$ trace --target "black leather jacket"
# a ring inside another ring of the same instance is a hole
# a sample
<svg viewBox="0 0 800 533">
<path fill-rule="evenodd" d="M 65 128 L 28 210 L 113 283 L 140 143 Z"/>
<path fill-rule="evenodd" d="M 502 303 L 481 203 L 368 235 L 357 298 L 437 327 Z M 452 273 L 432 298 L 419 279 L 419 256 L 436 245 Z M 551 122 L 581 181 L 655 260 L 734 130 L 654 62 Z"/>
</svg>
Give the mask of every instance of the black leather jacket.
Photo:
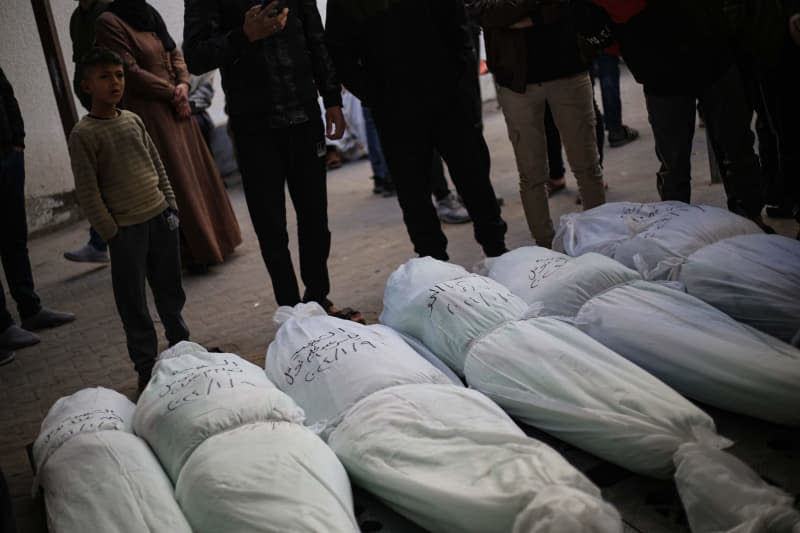
<svg viewBox="0 0 800 533">
<path fill-rule="evenodd" d="M 0 155 L 3 155 L 10 151 L 13 146 L 24 146 L 24 139 L 25 135 L 23 119 L 11 85 L 0 67 Z"/>
<path fill-rule="evenodd" d="M 298 103 L 305 108 L 311 116 L 318 116 L 317 93 L 322 96 L 326 107 L 341 106 L 341 89 L 324 41 L 324 31 L 315 0 L 285 0 L 289 15 L 286 26 L 282 32 L 253 43 L 249 42 L 243 32 L 244 16 L 248 9 L 258 4 L 258 0 L 186 0 L 183 52 L 189 70 L 194 74 L 200 74 L 217 68 L 221 70 L 223 88 L 225 92 L 227 112 L 231 115 L 244 114 L 258 114 L 273 115 L 276 110 L 291 108 Z M 276 83 L 281 87 L 276 91 Z"/>
</svg>

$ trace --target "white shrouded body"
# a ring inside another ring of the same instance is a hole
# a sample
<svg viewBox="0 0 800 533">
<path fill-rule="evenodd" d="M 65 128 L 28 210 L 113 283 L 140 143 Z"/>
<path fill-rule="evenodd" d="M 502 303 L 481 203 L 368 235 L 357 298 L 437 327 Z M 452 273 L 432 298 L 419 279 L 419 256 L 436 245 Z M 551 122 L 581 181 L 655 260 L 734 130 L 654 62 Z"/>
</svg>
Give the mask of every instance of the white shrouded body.
<svg viewBox="0 0 800 533">
<path fill-rule="evenodd" d="M 377 392 L 360 401 L 345 416 L 342 422 L 330 436 L 329 443 L 356 482 L 423 527 L 432 531 L 457 531 L 465 533 L 511 533 L 581 531 L 590 532 L 619 532 L 622 528 L 618 512 L 602 500 L 599 489 L 547 445 L 526 436 L 500 408 L 477 391 L 449 385 L 401 385 Z"/>
</svg>

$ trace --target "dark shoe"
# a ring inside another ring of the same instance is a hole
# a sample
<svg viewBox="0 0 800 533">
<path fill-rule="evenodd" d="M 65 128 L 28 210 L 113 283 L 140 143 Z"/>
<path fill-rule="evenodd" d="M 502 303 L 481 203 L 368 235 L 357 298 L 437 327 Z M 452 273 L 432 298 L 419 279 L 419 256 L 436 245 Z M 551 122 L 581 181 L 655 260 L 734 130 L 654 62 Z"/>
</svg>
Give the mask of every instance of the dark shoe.
<svg viewBox="0 0 800 533">
<path fill-rule="evenodd" d="M 100 251 L 89 244 L 85 244 L 85 245 L 75 250 L 66 252 L 64 254 L 65 259 L 75 262 L 98 263 L 108 263 L 110 260 L 109 255 L 107 250 Z"/>
<path fill-rule="evenodd" d="M 763 218 L 759 215 L 749 217 L 745 217 L 752 221 L 758 226 L 760 227 L 765 234 L 776 234 L 776 230 L 764 222 Z"/>
<path fill-rule="evenodd" d="M 608 139 L 610 147 L 620 147 L 629 143 L 635 140 L 639 137 L 639 131 L 624 125 L 618 129 L 613 131 L 609 131 L 608 135 Z"/>
<path fill-rule="evenodd" d="M 31 331 L 37 331 L 45 329 L 58 327 L 68 323 L 73 322 L 76 318 L 74 314 L 52 310 L 43 307 L 39 312 L 31 317 L 26 318 L 22 320 L 22 328 Z"/>
<path fill-rule="evenodd" d="M 13 351 L 4 350 L 0 350 L 0 367 L 10 363 L 14 361 L 15 356 Z"/>
<path fill-rule="evenodd" d="M 0 334 L 0 349 L 5 350 L 11 350 L 20 349 L 37 344 L 40 342 L 39 336 L 16 325 L 12 325 Z"/>
<path fill-rule="evenodd" d="M 386 198 L 388 197 L 392 197 L 396 195 L 396 189 L 393 181 L 391 177 L 387 175 L 383 180 L 383 187 L 382 196 Z"/>
<path fill-rule="evenodd" d="M 470 216 L 466 209 L 456 195 L 451 192 L 449 195 L 436 202 L 436 209 L 438 217 L 441 222 L 452 224 L 460 224 L 470 222 L 471 220 Z"/>
<path fill-rule="evenodd" d="M 790 219 L 794 218 L 793 210 L 790 206 L 782 205 L 768 205 L 766 208 L 766 213 L 769 218 L 784 219 Z"/>
<path fill-rule="evenodd" d="M 372 179 L 374 183 L 373 186 L 373 194 L 378 195 L 383 194 L 385 189 L 384 182 L 384 178 L 380 176 L 373 176 Z"/>
</svg>

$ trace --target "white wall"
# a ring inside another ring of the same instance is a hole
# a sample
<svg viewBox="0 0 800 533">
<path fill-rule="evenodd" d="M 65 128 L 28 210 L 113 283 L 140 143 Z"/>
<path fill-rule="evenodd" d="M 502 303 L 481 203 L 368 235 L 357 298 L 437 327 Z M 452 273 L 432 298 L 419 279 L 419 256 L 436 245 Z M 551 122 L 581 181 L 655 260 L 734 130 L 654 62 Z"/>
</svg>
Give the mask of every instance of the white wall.
<svg viewBox="0 0 800 533">
<path fill-rule="evenodd" d="M 0 5 L 0 64 L 14 88 L 26 124 L 26 165 L 27 169 L 26 194 L 29 198 L 29 221 L 32 229 L 36 229 L 51 221 L 57 222 L 69 218 L 71 214 L 65 207 L 62 196 L 73 189 L 73 182 L 70 170 L 65 138 L 31 6 L 30 0 L 1 0 Z M 54 17 L 63 18 L 62 13 L 69 10 L 76 3 L 59 0 L 53 2 Z"/>
</svg>

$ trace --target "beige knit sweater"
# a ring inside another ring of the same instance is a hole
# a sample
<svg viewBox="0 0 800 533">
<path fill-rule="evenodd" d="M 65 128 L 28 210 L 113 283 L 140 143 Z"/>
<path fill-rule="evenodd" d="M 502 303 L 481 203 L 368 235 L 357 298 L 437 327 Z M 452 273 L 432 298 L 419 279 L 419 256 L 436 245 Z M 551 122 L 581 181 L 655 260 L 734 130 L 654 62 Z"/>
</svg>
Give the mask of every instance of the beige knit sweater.
<svg viewBox="0 0 800 533">
<path fill-rule="evenodd" d="M 175 197 L 157 150 L 139 117 L 134 113 L 122 110 L 116 118 L 104 119 L 85 116 L 76 125 L 71 132 L 68 143 L 78 202 L 93 227 L 106 242 L 115 236 L 119 227 L 142 223 L 157 215 L 169 206 L 177 210 Z"/>
</svg>

